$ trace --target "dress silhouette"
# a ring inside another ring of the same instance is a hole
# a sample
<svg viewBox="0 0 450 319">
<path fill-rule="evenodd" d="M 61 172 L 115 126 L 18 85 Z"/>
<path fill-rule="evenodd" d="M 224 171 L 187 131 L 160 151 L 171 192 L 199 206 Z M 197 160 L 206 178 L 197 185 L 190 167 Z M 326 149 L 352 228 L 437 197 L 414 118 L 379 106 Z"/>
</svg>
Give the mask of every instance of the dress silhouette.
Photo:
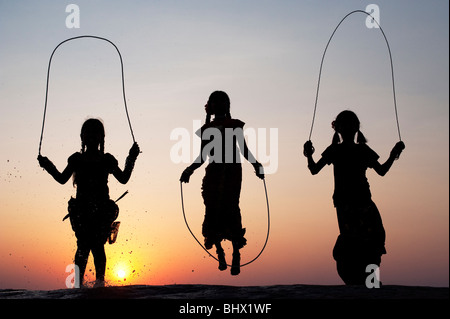
<svg viewBox="0 0 450 319">
<path fill-rule="evenodd" d="M 264 178 L 263 167 L 253 156 L 246 144 L 243 133 L 244 122 L 230 117 L 230 101 L 228 95 L 221 91 L 215 91 L 210 96 L 205 108 L 207 114 L 206 122 L 197 133 L 202 138 L 200 155 L 182 174 L 179 181 L 187 183 L 192 173 L 204 163 L 209 156 L 209 163 L 205 170 L 205 175 L 202 182 L 202 195 L 205 207 L 205 214 L 202 229 L 206 249 L 211 249 L 215 244 L 219 262 L 219 269 L 223 271 L 227 268 L 224 251 L 221 245 L 221 241 L 226 239 L 232 241 L 233 253 L 231 275 L 238 275 L 240 271 L 240 249 L 246 245 L 245 230 L 242 226 L 242 221 L 239 203 L 242 179 L 242 169 L 240 161 L 240 153 L 253 165 L 256 174 L 260 179 Z M 214 119 L 210 120 L 212 114 Z"/>
<path fill-rule="evenodd" d="M 405 146 L 403 142 L 398 142 L 393 148 L 387 161 L 383 164 L 378 163 L 379 156 L 366 143 L 366 139 L 359 129 L 360 123 L 356 114 L 347 110 L 340 113 L 332 124 L 335 131 L 332 144 L 323 152 L 320 160 L 316 163 L 311 155 L 315 152 L 310 140 L 304 144 L 304 154 L 308 160 L 308 167 L 313 175 L 318 174 L 326 164 L 334 166 L 334 174 L 335 188 L 333 196 L 333 201 L 336 208 L 339 229 L 340 233 L 333 249 L 333 256 L 336 261 L 337 269 L 339 275 L 346 285 L 364 285 L 367 277 L 366 267 L 372 264 L 380 266 L 382 255 L 386 253 L 385 244 L 385 231 L 380 214 L 372 198 L 368 181 L 366 177 L 366 169 L 373 168 L 380 176 L 384 176 L 392 166 L 394 160 L 398 158 Z M 355 136 L 357 136 L 357 141 L 355 144 Z"/>
<path fill-rule="evenodd" d="M 119 209 L 115 202 L 109 198 L 108 177 L 110 173 L 122 184 L 127 183 L 131 175 L 137 157 L 140 151 L 138 146 L 135 142 L 129 152 L 123 172 L 118 166 L 118 162 L 113 155 L 104 152 L 104 139 L 105 135 L 103 123 L 97 119 L 89 119 L 84 122 L 81 131 L 81 152 L 76 152 L 69 157 L 67 167 L 60 173 L 53 163 L 46 157 L 39 155 L 38 159 L 40 166 L 46 170 L 58 183 L 65 184 L 73 175 L 73 182 L 76 187 L 76 197 L 69 200 L 68 209 L 71 225 L 77 239 L 77 250 L 73 261 L 79 268 L 79 285 L 85 284 L 83 280 L 89 253 L 93 254 L 96 273 L 96 286 L 105 286 L 106 257 L 104 245 L 108 239 L 113 244 L 117 235 L 118 222 L 114 222 L 118 216 Z"/>
</svg>

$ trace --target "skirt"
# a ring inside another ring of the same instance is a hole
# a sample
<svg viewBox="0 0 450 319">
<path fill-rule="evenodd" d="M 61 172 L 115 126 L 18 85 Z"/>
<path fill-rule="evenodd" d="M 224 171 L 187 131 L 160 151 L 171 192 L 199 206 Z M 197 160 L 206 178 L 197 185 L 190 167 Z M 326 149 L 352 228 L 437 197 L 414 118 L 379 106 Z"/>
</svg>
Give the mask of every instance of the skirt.
<svg viewBox="0 0 450 319">
<path fill-rule="evenodd" d="M 219 243 L 226 239 L 232 241 L 235 247 L 240 249 L 246 245 L 245 230 L 242 226 L 241 214 L 239 204 L 242 179 L 242 168 L 240 163 L 236 164 L 222 163 L 210 163 L 205 170 L 206 172 L 202 182 L 202 195 L 205 207 L 205 212 L 204 221 L 202 227 L 202 233 L 205 239 L 205 247 L 209 250 L 215 243 Z"/>
<path fill-rule="evenodd" d="M 333 257 L 336 261 L 339 274 L 346 284 L 363 284 L 367 276 L 366 269 L 367 265 L 374 264 L 380 267 L 381 259 L 381 255 L 386 254 L 385 243 L 385 233 L 380 214 L 375 204 L 371 201 L 363 205 L 342 205 L 336 207 L 340 232 L 333 250 Z"/>
<path fill-rule="evenodd" d="M 100 242 L 105 243 L 111 231 L 111 225 L 117 218 L 119 214 L 119 208 L 115 202 L 109 199 L 101 201 L 87 201 L 71 198 L 68 203 L 68 209 L 71 226 L 78 240 L 93 242 Z"/>
</svg>

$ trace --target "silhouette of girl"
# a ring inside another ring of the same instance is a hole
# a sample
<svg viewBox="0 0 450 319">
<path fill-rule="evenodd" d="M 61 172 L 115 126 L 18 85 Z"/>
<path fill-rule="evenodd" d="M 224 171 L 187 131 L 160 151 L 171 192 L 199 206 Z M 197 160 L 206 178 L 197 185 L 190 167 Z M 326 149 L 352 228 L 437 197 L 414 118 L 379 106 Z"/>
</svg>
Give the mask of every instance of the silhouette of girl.
<svg viewBox="0 0 450 319">
<path fill-rule="evenodd" d="M 75 255 L 74 262 L 79 268 L 79 283 L 83 286 L 83 279 L 89 254 L 92 250 L 96 272 L 96 286 L 105 286 L 104 280 L 106 264 L 104 245 L 108 238 L 112 244 L 118 231 L 111 226 L 117 217 L 120 210 L 114 201 L 109 198 L 108 177 L 110 173 L 122 184 L 127 183 L 131 175 L 137 157 L 140 151 L 138 146 L 135 142 L 129 152 L 123 172 L 118 166 L 118 162 L 113 155 L 104 152 L 104 140 L 105 134 L 104 127 L 101 121 L 96 119 L 89 119 L 84 122 L 81 131 L 81 152 L 76 152 L 68 158 L 68 164 L 62 173 L 58 171 L 54 164 L 46 157 L 39 155 L 38 159 L 40 166 L 46 170 L 58 183 L 65 184 L 73 175 L 73 182 L 77 189 L 75 198 L 70 199 L 68 208 L 71 225 L 77 239 L 77 250 Z"/>
<path fill-rule="evenodd" d="M 206 249 L 211 249 L 215 244 L 219 262 L 219 270 L 224 271 L 227 267 L 224 251 L 221 245 L 221 241 L 226 239 L 232 241 L 233 253 L 231 275 L 238 275 L 240 271 L 240 249 L 246 245 L 245 230 L 242 226 L 239 202 L 242 178 L 242 169 L 240 161 L 239 149 L 245 158 L 253 165 L 256 174 L 259 178 L 264 179 L 263 167 L 253 156 L 246 144 L 243 133 L 243 127 L 245 123 L 237 119 L 232 119 L 230 113 L 230 101 L 228 95 L 221 91 L 215 91 L 210 96 L 205 108 L 207 114 L 205 123 L 197 133 L 201 138 L 201 150 L 197 159 L 182 173 L 180 181 L 187 183 L 193 172 L 203 164 L 209 155 L 209 162 L 202 184 L 202 195 L 205 206 L 205 213 L 202 232 Z M 211 122 L 211 115 L 215 116 Z"/>
<path fill-rule="evenodd" d="M 333 256 L 336 261 L 338 274 L 347 285 L 352 284 L 364 285 L 367 277 L 366 267 L 371 264 L 380 265 L 382 255 L 386 253 L 385 246 L 385 232 L 380 214 L 372 199 L 368 181 L 366 177 L 366 168 L 373 168 L 380 176 L 384 176 L 405 147 L 404 142 L 398 142 L 393 148 L 387 161 L 383 164 L 378 162 L 379 157 L 366 143 L 366 139 L 359 129 L 360 123 L 356 114 L 347 110 L 340 113 L 332 124 L 335 131 L 332 143 L 322 154 L 321 159 L 316 163 L 312 157 L 314 149 L 310 140 L 304 144 L 304 153 L 308 161 L 308 167 L 313 175 L 318 174 L 326 164 L 333 164 L 335 185 L 333 200 L 337 212 L 338 224 L 340 233 L 333 249 Z M 355 134 L 358 138 L 355 144 Z"/>
</svg>

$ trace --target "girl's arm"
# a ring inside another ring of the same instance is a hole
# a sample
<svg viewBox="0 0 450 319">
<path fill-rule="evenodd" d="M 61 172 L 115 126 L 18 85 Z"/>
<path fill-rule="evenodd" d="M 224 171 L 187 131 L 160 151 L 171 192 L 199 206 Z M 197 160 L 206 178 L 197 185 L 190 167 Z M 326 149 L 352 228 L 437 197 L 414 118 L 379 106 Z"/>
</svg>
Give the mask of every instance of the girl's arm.
<svg viewBox="0 0 450 319">
<path fill-rule="evenodd" d="M 38 158 L 39 163 L 41 167 L 45 169 L 57 182 L 61 184 L 64 184 L 69 180 L 73 173 L 73 168 L 69 160 L 68 164 L 61 174 L 58 170 L 54 164 L 46 157 L 39 155 Z"/>
<path fill-rule="evenodd" d="M 262 165 L 258 162 L 249 149 L 246 143 L 245 138 L 243 134 L 243 130 L 241 129 L 234 130 L 238 132 L 237 139 L 239 147 L 240 150 L 245 159 L 250 162 L 253 166 L 254 167 L 256 176 L 260 178 L 260 179 L 264 179 L 265 178 L 264 173 L 264 169 Z"/>
<path fill-rule="evenodd" d="M 193 172 L 203 164 L 205 160 L 203 156 L 203 150 L 205 146 L 207 143 L 202 138 L 200 152 L 198 156 L 191 165 L 184 170 L 180 178 L 180 182 L 188 183 L 191 175 L 193 174 Z"/>
<path fill-rule="evenodd" d="M 377 161 L 373 167 L 373 168 L 380 176 L 384 176 L 390 169 L 396 159 L 398 159 L 401 153 L 405 147 L 405 144 L 402 142 L 398 142 L 391 151 L 390 155 L 386 162 L 383 164 L 381 164 Z"/>
<path fill-rule="evenodd" d="M 140 151 L 139 147 L 137 143 L 134 143 L 129 152 L 129 154 L 126 160 L 125 167 L 123 171 L 117 166 L 116 165 L 112 173 L 114 176 L 120 183 L 125 184 L 128 182 L 131 176 L 137 157 L 140 152 Z"/>
<path fill-rule="evenodd" d="M 308 167 L 312 175 L 315 175 L 319 173 L 326 164 L 326 162 L 322 157 L 317 163 L 313 160 L 312 155 L 308 155 L 310 156 L 307 156 L 308 162 Z"/>
<path fill-rule="evenodd" d="M 307 157 L 308 164 L 308 168 L 313 176 L 319 173 L 326 164 L 326 162 L 324 158 L 323 157 L 316 163 L 313 158 L 312 155 L 314 152 L 314 148 L 311 141 L 307 141 L 304 145 L 304 153 L 305 157 Z"/>
</svg>

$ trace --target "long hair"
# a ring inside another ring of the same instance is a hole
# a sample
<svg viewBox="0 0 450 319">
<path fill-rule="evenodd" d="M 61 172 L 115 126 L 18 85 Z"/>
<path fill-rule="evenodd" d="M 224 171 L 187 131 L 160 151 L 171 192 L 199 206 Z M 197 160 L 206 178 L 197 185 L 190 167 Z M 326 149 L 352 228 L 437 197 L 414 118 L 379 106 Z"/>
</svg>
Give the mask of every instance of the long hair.
<svg viewBox="0 0 450 319">
<path fill-rule="evenodd" d="M 225 114 L 226 119 L 227 118 L 231 118 L 230 109 L 230 101 L 229 97 L 225 92 L 221 91 L 214 91 L 210 96 L 208 102 L 209 103 L 214 104 L 213 114 L 217 115 L 218 114 Z M 211 115 L 209 112 L 206 116 L 206 123 L 210 123 Z"/>
<path fill-rule="evenodd" d="M 82 126 L 80 135 L 81 139 L 81 153 L 84 153 L 86 150 L 86 144 L 84 139 L 88 136 L 93 135 L 95 135 L 100 136 L 99 145 L 99 149 L 101 153 L 104 153 L 104 144 L 105 132 L 103 123 L 98 119 L 90 118 L 84 122 Z"/>
<path fill-rule="evenodd" d="M 97 146 L 99 150 L 103 155 L 104 151 L 104 144 L 105 132 L 103 124 L 99 119 L 90 118 L 84 122 L 82 126 L 80 135 L 81 141 L 81 154 L 85 153 L 86 149 L 86 143 L 85 139 L 91 135 L 95 135 L 100 137 L 99 141 L 99 145 Z M 74 172 L 72 177 L 73 183 L 74 188 L 77 183 L 77 179 L 76 172 Z"/>
<path fill-rule="evenodd" d="M 338 114 L 335 120 L 332 124 L 332 126 L 335 131 L 334 136 L 333 134 L 332 144 L 338 144 L 341 142 L 339 134 L 344 130 L 354 131 L 354 134 L 357 134 L 357 144 L 366 144 L 367 140 L 363 134 L 360 130 L 360 122 L 357 116 L 354 112 L 349 110 L 345 110 Z"/>
</svg>

